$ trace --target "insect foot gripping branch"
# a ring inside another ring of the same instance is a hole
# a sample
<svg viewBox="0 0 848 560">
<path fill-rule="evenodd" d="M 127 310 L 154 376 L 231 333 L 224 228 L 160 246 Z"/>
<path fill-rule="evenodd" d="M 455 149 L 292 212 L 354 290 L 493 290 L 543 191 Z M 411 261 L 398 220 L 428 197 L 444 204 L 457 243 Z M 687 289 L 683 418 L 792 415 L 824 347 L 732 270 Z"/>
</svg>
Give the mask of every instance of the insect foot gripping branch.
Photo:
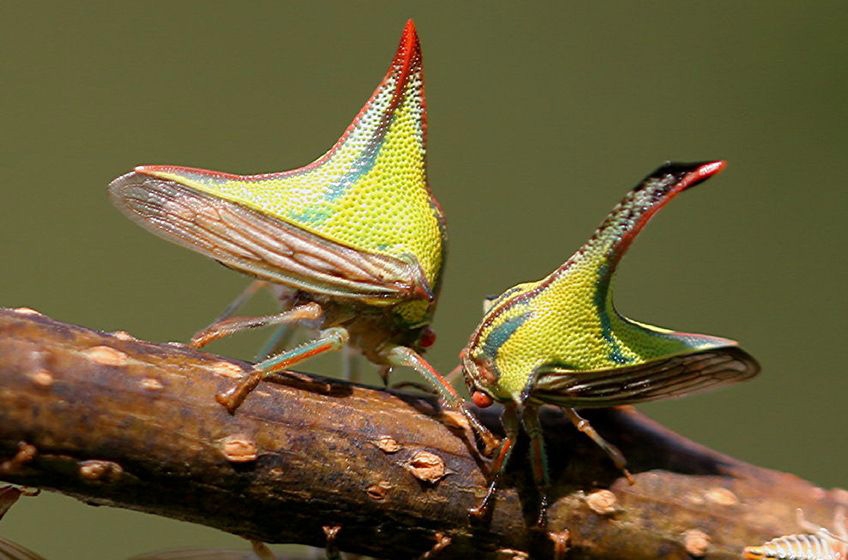
<svg viewBox="0 0 848 560">
<path fill-rule="evenodd" d="M 752 378 L 760 369 L 755 360 L 730 340 L 704 335 L 675 332 L 633 321 L 618 314 L 614 308 L 610 286 L 617 264 L 637 234 L 652 216 L 675 195 L 704 181 L 724 168 L 724 161 L 665 165 L 653 172 L 624 197 L 586 243 L 560 267 L 542 280 L 514 286 L 494 300 L 459 357 L 475 404 L 483 408 L 497 401 L 504 403 L 503 424 L 507 434 L 491 466 L 490 485 L 481 503 L 469 513 L 476 516 L 485 515 L 522 425 L 529 436 L 533 475 L 541 496 L 539 523 L 544 525 L 550 483 L 538 410 L 542 404 L 559 405 L 577 428 L 594 440 L 632 483 L 624 457 L 618 449 L 604 439 L 574 409 L 617 406 L 683 395 Z"/>
<path fill-rule="evenodd" d="M 429 327 L 438 297 L 445 254 L 446 230 L 443 213 L 428 185 L 425 166 L 427 124 L 421 49 L 412 20 L 405 25 L 398 49 L 383 80 L 335 145 L 313 163 L 287 172 L 242 175 L 167 165 L 145 165 L 114 180 L 108 189 L 113 201 L 130 219 L 159 236 L 210 257 L 231 268 L 295 292 L 291 306 L 276 315 L 261 317 L 226 317 L 195 335 L 191 342 L 196 348 L 240 330 L 275 325 L 305 323 L 320 330 L 316 339 L 256 364 L 255 371 L 229 392 L 218 395 L 218 400 L 233 413 L 262 378 L 314 356 L 350 344 L 387 372 L 393 366 L 410 366 L 423 374 L 452 405 L 463 408 L 458 394 L 419 355 L 435 339 Z"/>
</svg>

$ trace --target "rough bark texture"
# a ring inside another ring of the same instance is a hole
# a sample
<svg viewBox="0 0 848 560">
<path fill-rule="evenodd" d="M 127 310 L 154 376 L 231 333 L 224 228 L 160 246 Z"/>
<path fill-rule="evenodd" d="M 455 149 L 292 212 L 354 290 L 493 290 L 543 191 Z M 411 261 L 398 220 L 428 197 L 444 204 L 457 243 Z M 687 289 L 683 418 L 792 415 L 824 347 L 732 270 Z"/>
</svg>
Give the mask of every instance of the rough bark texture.
<svg viewBox="0 0 848 560">
<path fill-rule="evenodd" d="M 569 559 L 738 558 L 742 547 L 798 530 L 794 509 L 801 507 L 810 520 L 829 526 L 836 506 L 848 503 L 845 490 L 826 491 L 796 477 L 752 466 L 687 441 L 630 409 L 610 410 L 587 414 L 599 432 L 620 447 L 628 459 L 637 483 L 630 487 L 597 448 L 554 410 L 546 416 L 554 482 L 547 534 L 533 529 L 537 500 L 521 446 L 489 520 L 470 523 L 466 513 L 483 492 L 485 463 L 476 457 L 467 431 L 457 427 L 453 416 L 442 414 L 432 399 L 316 378 L 314 384 L 286 380 L 261 385 L 232 417 L 212 397 L 232 385 L 248 364 L 178 346 L 141 342 L 121 333 L 103 333 L 58 322 L 26 310 L 0 310 L 0 480 L 67 493 L 89 503 L 114 505 L 204 524 L 252 539 L 324 546 L 326 527 L 340 526 L 335 541 L 341 550 L 394 558 L 415 558 L 429 551 L 432 558 L 554 557 L 558 532 L 570 530 Z M 487 413 L 486 422 L 496 426 L 498 418 Z"/>
</svg>

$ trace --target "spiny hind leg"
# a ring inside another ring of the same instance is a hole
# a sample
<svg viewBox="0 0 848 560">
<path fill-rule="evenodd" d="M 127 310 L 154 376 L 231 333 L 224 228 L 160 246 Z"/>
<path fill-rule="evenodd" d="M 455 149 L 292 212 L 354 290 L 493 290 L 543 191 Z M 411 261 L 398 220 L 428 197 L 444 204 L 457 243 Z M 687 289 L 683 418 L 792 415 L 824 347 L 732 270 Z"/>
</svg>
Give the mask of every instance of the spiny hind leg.
<svg viewBox="0 0 848 560">
<path fill-rule="evenodd" d="M 519 420 L 516 405 L 508 402 L 504 407 L 504 411 L 501 419 L 505 432 L 505 437 L 501 442 L 496 455 L 490 466 L 489 475 L 489 484 L 486 493 L 478 505 L 469 509 L 468 513 L 472 517 L 480 519 L 486 516 L 491 506 L 492 500 L 496 494 L 499 482 L 512 454 L 519 432 Z"/>
<path fill-rule="evenodd" d="M 465 402 L 459 395 L 451 384 L 440 374 L 419 354 L 410 348 L 403 346 L 393 346 L 383 351 L 382 355 L 389 365 L 409 367 L 417 372 L 436 390 L 443 401 L 450 407 L 461 412 L 468 422 L 472 430 L 480 439 L 484 446 L 484 454 L 489 457 L 491 453 L 498 445 L 498 440 L 479 420 L 467 407 Z"/>
<path fill-rule="evenodd" d="M 279 352 L 283 348 L 289 346 L 294 332 L 292 328 L 293 324 L 280 324 L 275 328 L 260 348 L 258 352 L 254 355 L 253 362 L 259 362 L 264 360 L 274 354 Z"/>
<path fill-rule="evenodd" d="M 521 417 L 524 428 L 530 439 L 531 464 L 534 481 L 540 496 L 540 507 L 536 524 L 541 528 L 545 528 L 547 523 L 548 494 L 550 487 L 550 477 L 542 427 L 538 417 L 539 406 L 534 404 L 526 404 Z"/>
<path fill-rule="evenodd" d="M 440 392 L 434 388 L 432 383 L 422 383 L 411 381 L 403 381 L 390 384 L 389 380 L 396 367 L 391 365 L 386 365 L 378 368 L 378 373 L 383 383 L 384 388 L 397 389 L 414 389 L 426 393 L 439 396 Z M 446 382 L 452 386 L 453 382 L 445 378 Z"/>
<path fill-rule="evenodd" d="M 627 462 L 624 456 L 618 448 L 608 442 L 602 437 L 597 432 L 586 419 L 582 418 L 574 409 L 568 408 L 562 408 L 566 415 L 577 429 L 592 439 L 609 457 L 618 469 L 621 470 L 630 484 L 634 484 L 635 482 L 631 474 L 626 467 Z"/>
<path fill-rule="evenodd" d="M 429 380 L 427 384 L 411 381 L 403 381 L 391 384 L 389 384 L 389 379 L 395 368 L 391 366 L 384 366 L 378 371 L 385 387 L 393 389 L 413 389 L 438 396 L 440 393 Z M 446 377 L 443 378 L 445 382 L 452 387 L 453 385 L 453 381 Z"/>
<path fill-rule="evenodd" d="M 297 378 L 302 379 L 297 373 L 284 371 L 289 367 L 325 352 L 339 350 L 347 343 L 349 336 L 347 330 L 341 327 L 334 327 L 320 331 L 318 337 L 254 365 L 253 371 L 242 378 L 238 385 L 227 391 L 216 395 L 216 400 L 225 407 L 230 413 L 234 413 L 250 392 L 252 392 L 260 382 L 270 375 L 277 372 Z"/>
<path fill-rule="evenodd" d="M 320 305 L 314 302 L 301 305 L 277 314 L 257 317 L 229 317 L 216 322 L 195 334 L 190 341 L 190 345 L 195 348 L 201 348 L 214 341 L 244 330 L 260 328 L 277 325 L 285 325 L 303 321 L 315 321 L 323 318 L 323 311 Z"/>
</svg>

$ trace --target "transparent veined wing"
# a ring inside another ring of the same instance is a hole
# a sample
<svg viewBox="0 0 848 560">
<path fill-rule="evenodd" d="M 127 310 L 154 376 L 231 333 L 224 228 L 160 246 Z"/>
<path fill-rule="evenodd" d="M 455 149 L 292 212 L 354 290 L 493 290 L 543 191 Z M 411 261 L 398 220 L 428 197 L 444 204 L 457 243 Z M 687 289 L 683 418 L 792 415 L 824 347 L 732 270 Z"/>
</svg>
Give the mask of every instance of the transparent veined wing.
<svg viewBox="0 0 848 560">
<path fill-rule="evenodd" d="M 390 304 L 409 299 L 432 299 L 432 291 L 418 263 L 358 250 L 328 240 L 283 221 L 238 204 L 183 186 L 178 183 L 132 172 L 115 179 L 110 185 L 109 191 L 113 201 L 130 219 L 159 236 L 217 260 L 227 266 L 266 280 L 323 295 Z"/>
<path fill-rule="evenodd" d="M 684 396 L 696 392 L 744 381 L 756 375 L 761 370 L 755 359 L 742 349 L 734 346 L 729 346 L 673 356 L 637 365 L 590 371 L 575 371 L 560 367 L 548 367 L 540 369 L 531 396 L 544 402 L 574 408 L 609 407 Z"/>
</svg>

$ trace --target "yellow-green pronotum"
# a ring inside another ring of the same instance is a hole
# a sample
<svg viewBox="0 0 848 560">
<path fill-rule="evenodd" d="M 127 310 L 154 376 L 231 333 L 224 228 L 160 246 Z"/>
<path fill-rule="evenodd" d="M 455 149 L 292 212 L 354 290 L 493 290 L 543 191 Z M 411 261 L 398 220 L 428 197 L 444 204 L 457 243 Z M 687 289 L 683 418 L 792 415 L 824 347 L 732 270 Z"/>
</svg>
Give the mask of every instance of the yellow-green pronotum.
<svg viewBox="0 0 848 560">
<path fill-rule="evenodd" d="M 126 215 L 150 231 L 261 280 L 295 290 L 293 307 L 273 317 L 226 319 L 213 325 L 193 338 L 196 346 L 245 328 L 304 321 L 321 329 L 318 338 L 256 364 L 254 373 L 217 399 L 233 412 L 266 374 L 281 370 L 314 355 L 351 344 L 373 362 L 385 366 L 409 366 L 419 371 L 453 406 L 461 403 L 456 391 L 418 354 L 434 340 L 429 327 L 437 301 L 445 255 L 446 231 L 442 210 L 430 191 L 425 170 L 427 125 L 421 50 L 414 24 L 408 21 L 395 56 L 383 81 L 331 150 L 308 166 L 277 173 L 242 175 L 167 165 L 142 166 L 110 183 L 111 199 Z"/>
<path fill-rule="evenodd" d="M 703 335 L 675 332 L 630 320 L 617 313 L 612 302 L 611 279 L 618 263 L 632 241 L 649 219 L 676 194 L 709 178 L 724 167 L 724 161 L 687 164 L 666 164 L 652 173 L 625 196 L 587 242 L 561 266 L 542 280 L 513 286 L 493 301 L 461 354 L 461 364 L 475 404 L 484 408 L 496 400 L 504 404 L 503 424 L 507 434 L 492 465 L 490 489 L 481 504 L 471 512 L 481 516 L 495 491 L 497 481 L 512 451 L 521 423 L 530 437 L 534 477 L 542 495 L 540 522 L 544 521 L 549 479 L 538 411 L 542 404 L 560 405 L 577 428 L 586 433 L 605 450 L 622 471 L 626 462 L 619 451 L 600 437 L 573 409 L 614 406 L 685 395 L 699 390 L 749 379 L 759 371 L 757 363 L 731 340 Z"/>
</svg>

